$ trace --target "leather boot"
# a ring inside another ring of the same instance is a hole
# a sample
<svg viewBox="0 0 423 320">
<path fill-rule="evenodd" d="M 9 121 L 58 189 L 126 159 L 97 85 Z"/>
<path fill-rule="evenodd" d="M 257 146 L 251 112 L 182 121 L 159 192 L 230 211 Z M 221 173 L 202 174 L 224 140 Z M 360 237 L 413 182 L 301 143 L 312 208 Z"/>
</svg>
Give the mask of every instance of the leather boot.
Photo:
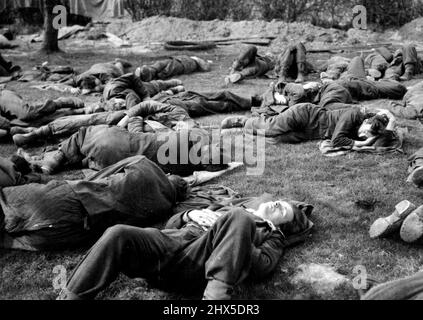
<svg viewBox="0 0 423 320">
<path fill-rule="evenodd" d="M 221 124 L 221 128 L 222 130 L 226 129 L 237 128 L 243 128 L 248 119 L 248 117 L 244 116 L 231 116 L 233 117 L 229 117 L 223 120 Z"/>
<path fill-rule="evenodd" d="M 180 93 L 185 91 L 185 87 L 182 85 L 178 85 L 178 86 L 171 88 L 170 91 L 174 94 Z"/>
<path fill-rule="evenodd" d="M 306 64 L 304 63 L 298 63 L 298 75 L 296 81 L 295 79 L 295 83 L 303 83 L 305 80 L 306 68 Z"/>
<path fill-rule="evenodd" d="M 406 65 L 405 66 L 405 72 L 400 78 L 401 81 L 407 81 L 411 80 L 413 76 L 415 73 L 415 65 L 411 63 Z"/>
<path fill-rule="evenodd" d="M 367 72 L 369 76 L 375 79 L 379 79 L 382 78 L 382 74 L 379 70 L 375 69 L 369 69 L 368 72 Z"/>
<path fill-rule="evenodd" d="M 240 73 L 236 72 L 235 73 L 231 73 L 230 75 L 225 77 L 225 83 L 228 87 L 229 84 L 233 84 L 241 81 L 242 79 L 242 75 Z"/>
<path fill-rule="evenodd" d="M 403 223 L 400 231 L 400 235 L 402 240 L 408 243 L 420 243 L 423 239 L 423 206 L 418 208 L 407 217 Z"/>
<path fill-rule="evenodd" d="M 410 174 L 407 180 L 408 183 L 412 183 L 417 187 L 423 187 L 423 158 L 416 158 L 411 161 L 409 166 L 409 170 L 408 170 Z"/>
<path fill-rule="evenodd" d="M 13 136 L 19 134 L 25 134 L 30 133 L 35 130 L 36 130 L 36 128 L 30 127 L 31 128 L 17 127 L 12 127 L 10 130 L 10 134 Z"/>
<path fill-rule="evenodd" d="M 192 59 L 195 60 L 200 70 L 201 71 L 206 72 L 210 71 L 210 63 L 198 57 L 193 56 Z"/>
<path fill-rule="evenodd" d="M 43 126 L 29 133 L 25 134 L 18 134 L 13 136 L 14 143 L 18 146 L 18 147 L 23 146 L 30 144 L 35 141 L 42 138 L 46 138 L 52 135 L 52 133 L 49 126 Z"/>
<path fill-rule="evenodd" d="M 49 153 L 46 153 L 43 160 L 41 162 L 40 167 L 44 174 L 46 174 L 50 175 L 54 172 L 65 162 L 66 158 L 64 154 L 61 150 L 57 150 Z"/>
<path fill-rule="evenodd" d="M 203 300 L 231 300 L 233 292 L 233 286 L 227 284 L 223 282 L 216 280 L 209 280 L 208 284 L 204 292 L 203 296 Z"/>
<path fill-rule="evenodd" d="M 370 229 L 370 237 L 373 239 L 384 237 L 396 232 L 400 229 L 403 222 L 408 216 L 410 214 L 416 209 L 416 206 L 410 202 L 405 200 L 396 205 L 395 210 L 390 216 L 382 218 L 377 219 L 372 225 Z"/>
</svg>

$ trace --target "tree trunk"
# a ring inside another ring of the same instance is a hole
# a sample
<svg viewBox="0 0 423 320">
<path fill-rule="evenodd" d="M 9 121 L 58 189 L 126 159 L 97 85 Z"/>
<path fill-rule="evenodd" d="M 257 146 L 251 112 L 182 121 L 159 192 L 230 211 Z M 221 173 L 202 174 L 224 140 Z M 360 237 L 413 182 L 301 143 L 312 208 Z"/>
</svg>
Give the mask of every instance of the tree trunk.
<svg viewBox="0 0 423 320">
<path fill-rule="evenodd" d="M 48 53 L 53 52 L 59 52 L 60 50 L 58 44 L 58 30 L 53 27 L 53 21 L 54 17 L 53 14 L 53 10 L 54 6 L 58 4 L 57 0 L 43 0 L 44 7 L 44 41 L 41 50 Z"/>
</svg>

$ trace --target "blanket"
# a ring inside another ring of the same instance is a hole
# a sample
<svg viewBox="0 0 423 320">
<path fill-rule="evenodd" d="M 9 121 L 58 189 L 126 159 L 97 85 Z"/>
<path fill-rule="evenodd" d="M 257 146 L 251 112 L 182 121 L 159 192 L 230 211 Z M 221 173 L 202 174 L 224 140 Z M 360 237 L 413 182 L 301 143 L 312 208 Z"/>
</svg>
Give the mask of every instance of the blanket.
<svg viewBox="0 0 423 320">
<path fill-rule="evenodd" d="M 351 152 L 355 152 L 375 154 L 381 155 L 395 152 L 404 153 L 403 149 L 403 145 L 405 133 L 404 129 L 399 129 L 393 134 L 392 139 L 385 143 L 378 144 L 377 140 L 373 146 L 356 148 L 356 147 L 345 149 L 347 148 L 336 148 L 332 147 L 331 140 L 324 140 L 318 144 L 320 152 L 327 157 L 335 157 L 345 155 Z"/>
</svg>

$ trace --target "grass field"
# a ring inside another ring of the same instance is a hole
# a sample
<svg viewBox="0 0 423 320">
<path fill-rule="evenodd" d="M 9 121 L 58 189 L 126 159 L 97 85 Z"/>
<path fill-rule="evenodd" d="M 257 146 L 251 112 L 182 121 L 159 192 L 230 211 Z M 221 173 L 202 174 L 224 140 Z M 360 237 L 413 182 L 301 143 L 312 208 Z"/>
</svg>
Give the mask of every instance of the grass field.
<svg viewBox="0 0 423 320">
<path fill-rule="evenodd" d="M 383 281 L 410 275 L 418 271 L 423 262 L 423 251 L 420 247 L 403 244 L 398 239 L 370 240 L 368 234 L 369 225 L 380 216 L 390 214 L 398 201 L 407 199 L 418 205 L 422 202 L 423 191 L 405 183 L 407 168 L 407 157 L 423 145 L 422 125 L 416 122 L 399 120 L 399 124 L 409 129 L 405 145 L 405 154 L 396 154 L 384 156 L 353 154 L 336 158 L 326 158 L 320 155 L 316 142 L 293 145 L 267 146 L 265 173 L 260 176 L 247 176 L 244 170 L 238 170 L 216 181 L 229 187 L 246 196 L 254 196 L 266 192 L 310 203 L 316 207 L 312 219 L 315 224 L 315 231 L 307 243 L 287 251 L 275 273 L 271 278 L 261 283 L 247 283 L 239 287 L 235 298 L 244 299 L 358 299 L 357 295 L 353 292 L 339 290 L 328 296 L 320 296 L 306 287 L 295 287 L 288 282 L 298 265 L 306 263 L 328 264 L 349 278 L 355 277 L 353 270 L 356 265 L 363 265 L 374 278 Z M 53 272 L 54 266 L 63 265 L 70 273 L 86 250 L 82 249 L 77 251 L 54 253 L 34 253 L 0 250 L 0 299 L 54 299 L 58 292 L 53 286 L 53 281 L 56 276 Z M 237 53 L 238 47 L 231 46 L 198 54 L 214 62 L 213 71 L 180 77 L 188 90 L 210 91 L 224 88 L 223 78 Z M 28 56 L 13 55 L 7 56 L 26 69 L 31 68 L 36 64 L 48 60 L 53 64 L 68 64 L 81 71 L 94 63 L 111 60 L 122 55 L 102 53 L 90 50 L 48 57 L 32 54 L 33 48 L 27 48 Z M 98 298 L 109 299 L 176 299 L 199 298 L 175 295 L 156 290 L 141 280 L 132 280 L 122 277 Z M 49 97 L 59 97 L 61 93 L 40 91 L 30 88 L 29 84 L 15 82 L 7 85 L 31 101 L 42 101 Z M 229 89 L 246 96 L 263 92 L 272 80 L 266 79 L 247 80 Z M 171 53 L 162 51 L 140 56 L 122 54 L 135 65 L 148 62 Z M 9 142 L 3 142 L 0 146 L 0 154 L 4 157 L 11 155 L 17 149 Z M 199 119 L 201 123 L 218 124 L 226 116 L 215 116 Z M 65 172 L 61 177 L 69 179 L 81 178 L 81 172 Z M 374 208 L 363 209 L 356 205 L 360 200 L 375 203 Z M 326 55 L 310 55 L 310 61 L 325 60 Z M 95 102 L 100 97 L 85 97 L 88 102 Z"/>
</svg>

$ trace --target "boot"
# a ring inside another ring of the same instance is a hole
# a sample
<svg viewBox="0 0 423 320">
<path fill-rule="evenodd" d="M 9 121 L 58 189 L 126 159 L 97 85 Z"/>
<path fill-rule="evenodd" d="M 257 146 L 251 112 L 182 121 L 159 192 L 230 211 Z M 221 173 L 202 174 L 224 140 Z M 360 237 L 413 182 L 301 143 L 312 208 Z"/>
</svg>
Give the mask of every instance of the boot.
<svg viewBox="0 0 423 320">
<path fill-rule="evenodd" d="M 379 79 L 382 78 L 382 74 L 379 70 L 375 69 L 368 69 L 368 75 L 373 78 L 375 79 Z"/>
<path fill-rule="evenodd" d="M 14 143 L 19 147 L 27 145 L 37 140 L 42 138 L 46 138 L 52 135 L 52 133 L 49 126 L 43 126 L 29 133 L 25 134 L 18 134 L 13 136 Z"/>
<path fill-rule="evenodd" d="M 415 169 L 410 175 L 407 180 L 407 182 L 412 183 L 417 187 L 419 188 L 423 187 L 423 167 L 418 167 L 420 168 Z"/>
<path fill-rule="evenodd" d="M 384 218 L 380 218 L 375 221 L 372 225 L 369 233 L 371 238 L 374 239 L 384 237 L 389 235 L 399 230 L 403 222 L 408 216 L 410 214 L 416 209 L 416 206 L 410 202 L 405 200 L 396 205 L 395 210 L 390 216 Z"/>
<path fill-rule="evenodd" d="M 116 63 L 115 61 L 115 65 L 121 72 L 121 74 L 125 74 L 125 68 L 122 62 L 121 61 L 117 61 Z"/>
<path fill-rule="evenodd" d="M 407 217 L 403 223 L 400 231 L 400 235 L 402 240 L 408 243 L 413 243 L 420 242 L 423 237 L 423 205 L 413 212 Z"/>
<path fill-rule="evenodd" d="M 295 83 L 303 83 L 305 80 L 306 68 L 306 64 L 304 63 L 298 63 L 298 75 L 296 81 L 295 79 Z"/>
<path fill-rule="evenodd" d="M 196 61 L 198 66 L 201 71 L 206 72 L 210 71 L 210 63 L 198 57 L 191 57 L 192 59 Z"/>
<path fill-rule="evenodd" d="M 12 127 L 10 130 L 10 134 L 13 136 L 19 134 L 25 134 L 30 133 L 35 130 L 37 129 L 32 127 L 28 128 L 20 127 Z"/>
<path fill-rule="evenodd" d="M 401 81 L 410 81 L 415 73 L 415 65 L 411 63 L 412 64 L 407 64 L 405 67 L 405 72 L 400 78 Z"/>
<path fill-rule="evenodd" d="M 174 94 L 180 93 L 185 91 L 185 87 L 183 85 L 179 85 L 171 89 L 169 90 Z"/>
<path fill-rule="evenodd" d="M 66 158 L 64 154 L 61 150 L 57 150 L 57 151 L 46 153 L 43 160 L 41 161 L 40 166 L 43 173 L 46 174 L 50 175 L 54 172 L 65 162 Z"/>
<path fill-rule="evenodd" d="M 419 158 L 414 160 L 412 165 L 410 165 L 410 169 L 409 170 L 410 174 L 407 180 L 408 183 L 412 183 L 417 187 L 423 187 L 423 159 Z"/>
<path fill-rule="evenodd" d="M 137 78 L 141 79 L 141 67 L 138 67 L 134 72 L 134 76 Z"/>
<path fill-rule="evenodd" d="M 248 117 L 242 116 L 236 116 L 232 117 L 229 117 L 223 120 L 221 125 L 221 129 L 224 130 L 224 129 L 239 128 L 243 128 L 248 119 Z"/>
<path fill-rule="evenodd" d="M 209 280 L 208 284 L 204 292 L 203 296 L 203 300 L 231 300 L 233 292 L 233 286 L 227 284 L 223 282 L 216 280 Z"/>
<path fill-rule="evenodd" d="M 227 85 L 231 84 L 236 83 L 242 80 L 242 75 L 240 73 L 236 72 L 237 73 L 233 73 L 226 77 L 225 78 L 225 84 Z"/>
<path fill-rule="evenodd" d="M 179 79 L 174 79 L 165 81 L 163 82 L 169 87 L 167 88 L 171 88 L 179 86 L 183 86 L 183 81 Z"/>
</svg>

